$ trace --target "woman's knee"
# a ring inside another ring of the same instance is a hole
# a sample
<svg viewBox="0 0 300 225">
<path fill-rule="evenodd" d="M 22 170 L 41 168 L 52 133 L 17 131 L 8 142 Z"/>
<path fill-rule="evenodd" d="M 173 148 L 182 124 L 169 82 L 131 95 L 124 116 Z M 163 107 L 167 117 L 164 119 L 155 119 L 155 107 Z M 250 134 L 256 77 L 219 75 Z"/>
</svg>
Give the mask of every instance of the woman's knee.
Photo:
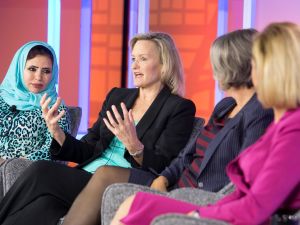
<svg viewBox="0 0 300 225">
<path fill-rule="evenodd" d="M 130 173 L 128 169 L 119 167 L 109 166 L 103 166 L 99 168 L 98 168 L 92 178 L 95 182 L 109 184 L 107 185 L 112 184 L 118 182 L 128 182 L 129 174 Z"/>
<path fill-rule="evenodd" d="M 92 178 L 93 180 L 93 182 L 102 183 L 106 182 L 111 177 L 112 173 L 112 168 L 108 166 L 103 166 L 99 168 L 98 168 L 94 174 Z"/>
<path fill-rule="evenodd" d="M 44 180 L 44 179 L 48 180 L 50 177 L 54 177 L 59 176 L 61 170 L 64 169 L 65 166 L 60 165 L 53 162 L 44 160 L 40 160 L 40 161 L 33 162 L 24 172 L 22 175 L 23 176 L 29 179 L 36 179 L 40 181 Z"/>
<path fill-rule="evenodd" d="M 96 173 L 98 177 L 100 175 L 98 174 L 109 173 L 110 173 L 111 167 L 112 166 L 102 166 L 100 167 L 96 170 L 95 175 Z"/>
<path fill-rule="evenodd" d="M 51 163 L 50 161 L 40 160 L 42 161 L 37 161 L 32 163 L 28 168 L 26 171 L 26 173 L 31 174 L 45 174 L 47 172 L 51 172 L 51 169 L 48 169 L 51 167 Z"/>
</svg>

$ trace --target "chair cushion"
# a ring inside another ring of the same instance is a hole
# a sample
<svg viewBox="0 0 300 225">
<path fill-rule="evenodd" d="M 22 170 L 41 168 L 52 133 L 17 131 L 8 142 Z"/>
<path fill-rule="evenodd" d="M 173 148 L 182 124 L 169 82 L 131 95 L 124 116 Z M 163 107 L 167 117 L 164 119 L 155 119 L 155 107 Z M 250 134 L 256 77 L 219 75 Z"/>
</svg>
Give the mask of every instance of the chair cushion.
<svg viewBox="0 0 300 225">
<path fill-rule="evenodd" d="M 0 171 L 1 176 L 3 191 L 3 196 L 6 194 L 9 189 L 20 175 L 33 161 L 32 161 L 25 159 L 17 158 L 13 158 L 15 159 L 9 159 L 4 162 L 1 166 L 0 168 L 1 172 Z"/>
<path fill-rule="evenodd" d="M 75 137 L 76 137 L 80 123 L 82 114 L 82 110 L 81 107 L 73 106 L 68 106 L 68 110 L 70 115 L 71 129 L 71 135 Z"/>
</svg>

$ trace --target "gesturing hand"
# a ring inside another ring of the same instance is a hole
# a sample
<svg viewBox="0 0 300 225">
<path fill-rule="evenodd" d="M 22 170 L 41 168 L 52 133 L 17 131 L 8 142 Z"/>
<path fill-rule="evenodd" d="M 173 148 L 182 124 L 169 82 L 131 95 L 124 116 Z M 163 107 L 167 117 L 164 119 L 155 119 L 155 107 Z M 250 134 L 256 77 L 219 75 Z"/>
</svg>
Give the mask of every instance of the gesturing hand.
<svg viewBox="0 0 300 225">
<path fill-rule="evenodd" d="M 58 109 L 62 101 L 63 100 L 59 97 L 58 97 L 54 105 L 50 108 L 49 109 L 49 104 L 51 100 L 51 97 L 47 98 L 47 94 L 44 94 L 41 99 L 40 103 L 42 110 L 42 115 L 47 125 L 49 131 L 55 140 L 61 145 L 62 145 L 65 139 L 65 135 L 63 131 L 60 127 L 58 123 L 58 121 L 62 118 L 65 113 L 64 109 L 60 112 L 58 112 Z"/>
<path fill-rule="evenodd" d="M 132 114 L 132 110 L 128 111 L 124 103 L 121 103 L 121 106 L 124 119 L 123 120 L 121 116 L 117 110 L 116 106 L 114 105 L 113 104 L 111 108 L 116 120 L 113 117 L 110 111 L 107 111 L 107 119 L 103 117 L 103 120 L 109 130 L 123 143 L 127 150 L 131 153 L 133 153 L 141 149 L 143 149 L 143 145 L 139 140 L 136 133 L 136 127 L 135 129 L 134 119 Z"/>
</svg>

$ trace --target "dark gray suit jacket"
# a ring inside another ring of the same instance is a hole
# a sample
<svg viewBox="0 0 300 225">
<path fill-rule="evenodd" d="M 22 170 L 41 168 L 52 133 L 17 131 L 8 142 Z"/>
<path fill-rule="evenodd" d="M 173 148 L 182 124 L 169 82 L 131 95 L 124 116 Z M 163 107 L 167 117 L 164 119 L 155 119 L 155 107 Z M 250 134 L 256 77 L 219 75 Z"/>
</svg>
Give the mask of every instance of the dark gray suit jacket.
<svg viewBox="0 0 300 225">
<path fill-rule="evenodd" d="M 254 95 L 235 117 L 230 119 L 209 144 L 206 150 L 201 166 L 201 170 L 197 179 L 199 188 L 209 191 L 218 191 L 228 183 L 229 183 L 229 179 L 226 174 L 226 165 L 232 160 L 243 150 L 255 142 L 265 131 L 268 126 L 273 120 L 273 114 L 272 110 L 265 110 L 258 101 L 256 95 Z M 171 165 L 164 170 L 161 174 L 167 178 L 172 189 L 177 187 L 176 183 L 180 177 L 184 169 L 188 167 L 193 159 L 193 155 L 195 152 L 195 147 L 180 153 L 180 154 L 176 159 L 172 161 Z M 227 97 L 220 101 L 216 106 L 210 119 L 215 118 L 222 118 L 235 103 L 235 99 Z"/>
<path fill-rule="evenodd" d="M 136 129 L 139 140 L 144 144 L 144 153 L 142 166 L 141 168 L 145 170 L 151 169 L 159 173 L 177 156 L 186 143 L 192 130 L 195 112 L 195 107 L 194 102 L 172 94 L 167 87 L 163 88 L 137 125 Z M 108 94 L 100 112 L 98 119 L 88 131 L 88 133 L 80 141 L 67 134 L 66 140 L 61 148 L 55 140 L 52 143 L 50 151 L 53 159 L 56 159 L 81 163 L 78 167 L 81 167 L 96 159 L 109 145 L 114 136 L 107 128 L 103 121 L 107 110 L 111 110 L 111 106 L 115 105 L 122 116 L 120 104 L 123 101 L 128 109 L 132 108 L 135 101 L 138 96 L 139 89 L 114 88 Z M 138 168 L 141 166 L 125 151 L 124 157 L 129 161 L 134 168 Z"/>
</svg>

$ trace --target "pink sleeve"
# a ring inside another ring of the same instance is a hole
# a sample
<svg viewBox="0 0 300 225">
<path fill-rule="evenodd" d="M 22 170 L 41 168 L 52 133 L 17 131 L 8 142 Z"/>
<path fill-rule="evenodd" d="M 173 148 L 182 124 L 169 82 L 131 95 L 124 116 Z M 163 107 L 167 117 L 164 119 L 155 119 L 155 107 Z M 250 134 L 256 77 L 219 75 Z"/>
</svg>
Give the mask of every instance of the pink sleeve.
<svg viewBox="0 0 300 225">
<path fill-rule="evenodd" d="M 269 155 L 251 187 L 244 197 L 239 198 L 235 200 L 231 195 L 232 200 L 233 201 L 222 201 L 214 205 L 206 207 L 200 207 L 199 210 L 202 217 L 214 218 L 226 221 L 235 224 L 260 224 L 266 221 L 284 202 L 292 192 L 299 195 L 299 190 L 296 190 L 297 185 L 299 185 L 300 177 L 300 165 L 299 161 L 300 155 L 300 129 L 288 129 L 280 134 L 275 140 L 270 148 L 269 146 L 270 151 Z M 264 149 L 256 149 L 258 152 Z"/>
</svg>

